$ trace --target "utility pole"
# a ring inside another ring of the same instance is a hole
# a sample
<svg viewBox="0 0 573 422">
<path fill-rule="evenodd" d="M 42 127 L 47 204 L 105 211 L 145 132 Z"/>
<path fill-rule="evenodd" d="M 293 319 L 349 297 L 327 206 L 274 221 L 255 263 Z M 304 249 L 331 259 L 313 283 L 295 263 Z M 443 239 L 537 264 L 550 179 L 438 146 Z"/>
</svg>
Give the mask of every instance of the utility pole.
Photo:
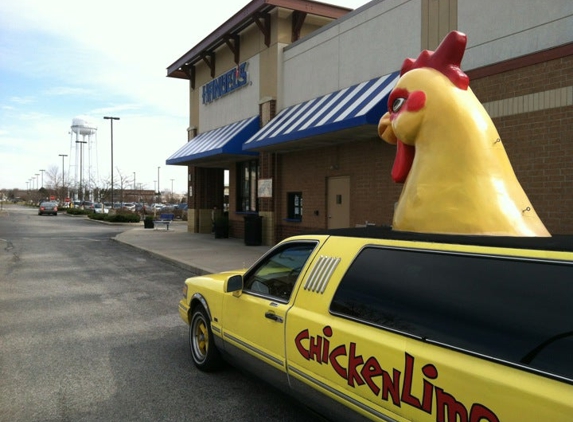
<svg viewBox="0 0 573 422">
<path fill-rule="evenodd" d="M 161 202 L 161 198 L 160 181 L 160 167 L 159 165 L 157 169 L 158 173 L 157 182 L 157 186 L 158 202 Z"/>
<path fill-rule="evenodd" d="M 65 154 L 59 154 L 60 157 L 62 157 L 62 191 L 63 195 L 67 197 L 66 193 L 65 184 L 65 175 L 64 158 L 68 156 Z"/>
<path fill-rule="evenodd" d="M 120 120 L 120 117 L 104 116 L 104 119 L 109 120 L 110 120 L 111 126 L 111 198 L 112 208 L 113 210 L 114 202 L 114 190 L 113 192 L 114 181 L 113 166 L 114 168 L 113 161 L 113 121 L 116 120 Z"/>
</svg>

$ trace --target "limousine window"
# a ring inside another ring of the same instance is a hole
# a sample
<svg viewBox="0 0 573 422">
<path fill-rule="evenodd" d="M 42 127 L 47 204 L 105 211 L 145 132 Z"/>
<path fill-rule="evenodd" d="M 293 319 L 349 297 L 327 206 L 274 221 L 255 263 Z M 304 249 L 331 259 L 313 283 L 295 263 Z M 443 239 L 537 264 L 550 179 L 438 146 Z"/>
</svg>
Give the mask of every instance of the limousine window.
<svg viewBox="0 0 573 422">
<path fill-rule="evenodd" d="M 288 301 L 297 279 L 308 258 L 316 246 L 316 242 L 299 242 L 295 243 L 288 243 L 277 249 L 270 255 L 266 256 L 250 273 L 245 276 L 244 287 L 244 291 L 271 296 L 284 301 Z"/>
<path fill-rule="evenodd" d="M 329 309 L 333 314 L 358 320 L 430 342 L 435 342 L 467 352 L 481 354 L 550 373 L 573 380 L 573 278 L 573 266 L 569 263 L 525 260 L 473 255 L 368 247 L 363 250 L 351 265 L 340 284 Z"/>
</svg>

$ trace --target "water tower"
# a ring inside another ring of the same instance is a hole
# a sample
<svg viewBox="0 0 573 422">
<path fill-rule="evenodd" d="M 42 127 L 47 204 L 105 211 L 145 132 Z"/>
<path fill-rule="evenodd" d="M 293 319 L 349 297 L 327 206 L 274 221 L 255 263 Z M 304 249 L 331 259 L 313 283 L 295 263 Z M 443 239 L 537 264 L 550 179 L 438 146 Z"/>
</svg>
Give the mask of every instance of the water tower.
<svg viewBox="0 0 573 422">
<path fill-rule="evenodd" d="M 85 116 L 78 116 L 72 119 L 70 146 L 70 168 L 73 169 L 74 179 L 74 184 L 77 189 L 74 198 L 78 200 L 94 199 L 87 197 L 83 197 L 86 190 L 90 192 L 90 197 L 93 187 L 93 180 L 99 177 L 97 165 L 97 149 L 95 153 L 95 176 L 92 164 L 92 152 L 94 149 L 97 138 L 97 128 L 89 117 Z M 73 173 L 69 172 L 70 176 Z"/>
</svg>

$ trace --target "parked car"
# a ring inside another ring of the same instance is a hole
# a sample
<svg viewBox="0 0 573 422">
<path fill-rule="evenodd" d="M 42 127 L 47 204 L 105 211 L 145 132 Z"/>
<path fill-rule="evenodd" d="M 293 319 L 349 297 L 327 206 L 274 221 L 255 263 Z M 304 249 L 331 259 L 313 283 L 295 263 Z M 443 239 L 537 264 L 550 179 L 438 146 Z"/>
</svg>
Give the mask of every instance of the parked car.
<svg viewBox="0 0 573 422">
<path fill-rule="evenodd" d="M 54 201 L 44 201 L 46 202 L 41 202 L 38 209 L 38 215 L 53 215 L 57 216 L 58 210 L 58 203 Z"/>
<path fill-rule="evenodd" d="M 221 368 L 223 360 L 250 371 L 299 398 L 331 420 L 438 421 L 570 421 L 573 409 L 573 249 L 570 236 L 563 245 L 558 238 L 520 238 L 413 234 L 372 227 L 290 237 L 273 248 L 249 269 L 187 278 L 178 312 L 189 327 L 190 353 L 196 367 L 207 372 Z"/>
<path fill-rule="evenodd" d="M 80 207 L 86 210 L 93 210 L 94 208 L 94 203 L 91 201 L 82 201 L 80 205 Z"/>
<path fill-rule="evenodd" d="M 95 203 L 93 209 L 95 213 L 109 213 L 109 208 L 104 205 L 105 204 L 99 203 Z"/>
</svg>

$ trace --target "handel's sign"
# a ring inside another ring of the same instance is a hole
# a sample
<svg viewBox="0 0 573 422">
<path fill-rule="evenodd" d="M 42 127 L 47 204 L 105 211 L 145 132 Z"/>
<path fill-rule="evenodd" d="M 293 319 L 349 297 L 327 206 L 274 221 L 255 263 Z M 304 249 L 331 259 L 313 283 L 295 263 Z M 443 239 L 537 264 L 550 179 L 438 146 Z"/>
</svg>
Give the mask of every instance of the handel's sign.
<svg viewBox="0 0 573 422">
<path fill-rule="evenodd" d="M 209 82 L 202 87 L 202 104 L 208 104 L 218 99 L 239 89 L 247 84 L 248 80 L 247 66 L 248 62 L 244 62 Z"/>
</svg>

